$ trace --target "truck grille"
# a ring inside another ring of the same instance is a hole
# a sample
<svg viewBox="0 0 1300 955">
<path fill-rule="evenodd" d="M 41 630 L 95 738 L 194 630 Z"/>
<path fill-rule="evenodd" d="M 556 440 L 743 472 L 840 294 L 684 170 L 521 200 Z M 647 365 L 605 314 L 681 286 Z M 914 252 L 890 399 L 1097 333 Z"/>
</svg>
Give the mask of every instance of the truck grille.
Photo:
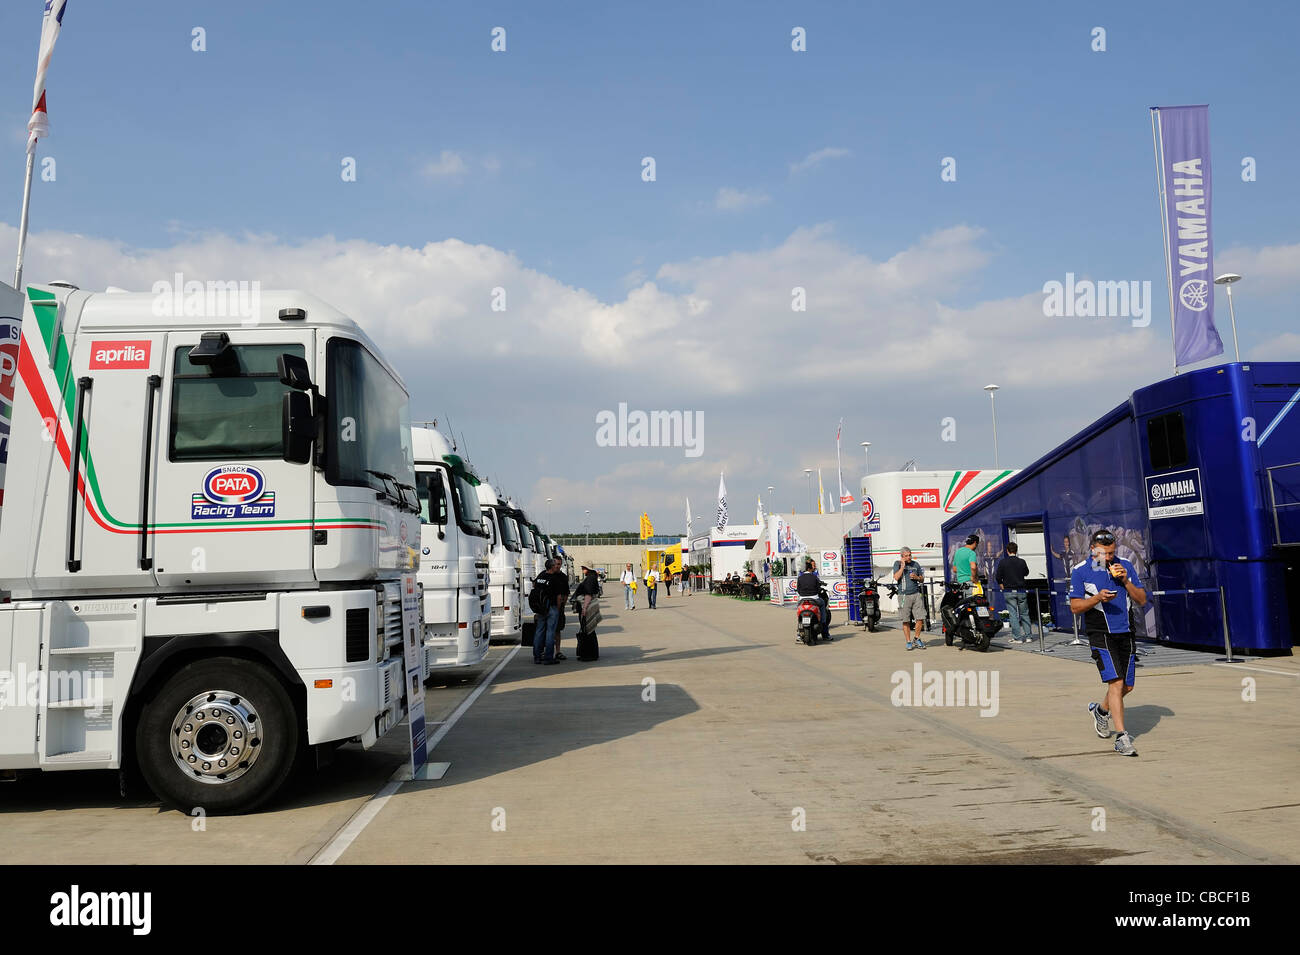
<svg viewBox="0 0 1300 955">
<path fill-rule="evenodd" d="M 370 611 L 365 608 L 351 608 L 346 611 L 345 636 L 345 658 L 348 663 L 366 661 L 370 651 Z"/>
</svg>

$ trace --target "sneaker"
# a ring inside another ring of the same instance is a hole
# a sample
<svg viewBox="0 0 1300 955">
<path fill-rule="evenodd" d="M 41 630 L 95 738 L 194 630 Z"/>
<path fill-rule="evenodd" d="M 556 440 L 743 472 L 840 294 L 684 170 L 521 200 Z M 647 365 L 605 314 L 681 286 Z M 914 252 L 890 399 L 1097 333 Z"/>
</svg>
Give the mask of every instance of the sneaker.
<svg viewBox="0 0 1300 955">
<path fill-rule="evenodd" d="M 1093 717 L 1095 730 L 1099 738 L 1107 739 L 1111 736 L 1110 719 L 1109 715 L 1102 712 L 1099 704 L 1095 702 L 1091 702 L 1088 706 L 1089 711 Z"/>
<path fill-rule="evenodd" d="M 915 641 L 916 648 L 923 650 L 927 648 L 926 644 L 919 637 Z"/>
<path fill-rule="evenodd" d="M 1133 744 L 1133 738 L 1128 732 L 1120 733 L 1116 740 L 1114 749 L 1117 754 L 1136 757 L 1138 754 Z"/>
<path fill-rule="evenodd" d="M 906 649 L 910 651 L 910 650 L 914 649 L 913 641 L 909 640 L 906 643 Z"/>
<path fill-rule="evenodd" d="M 554 658 L 558 661 L 567 659 L 566 655 L 561 652 L 557 651 Z"/>
</svg>

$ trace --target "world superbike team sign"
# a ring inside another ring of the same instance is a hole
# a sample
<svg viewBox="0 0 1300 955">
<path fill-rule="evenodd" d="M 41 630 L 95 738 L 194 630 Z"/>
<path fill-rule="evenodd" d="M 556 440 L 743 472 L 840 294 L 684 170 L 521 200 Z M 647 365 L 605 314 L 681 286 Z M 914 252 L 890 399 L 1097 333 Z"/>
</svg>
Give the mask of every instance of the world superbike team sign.
<svg viewBox="0 0 1300 955">
<path fill-rule="evenodd" d="M 1146 478 L 1148 517 L 1154 519 L 1200 515 L 1204 510 L 1199 469 L 1190 469 Z"/>
<path fill-rule="evenodd" d="M 202 486 L 202 493 L 192 494 L 192 519 L 201 520 L 264 517 L 275 517 L 275 494 L 267 489 L 264 475 L 256 468 L 240 465 L 228 465 L 214 468 L 205 475 Z"/>
</svg>

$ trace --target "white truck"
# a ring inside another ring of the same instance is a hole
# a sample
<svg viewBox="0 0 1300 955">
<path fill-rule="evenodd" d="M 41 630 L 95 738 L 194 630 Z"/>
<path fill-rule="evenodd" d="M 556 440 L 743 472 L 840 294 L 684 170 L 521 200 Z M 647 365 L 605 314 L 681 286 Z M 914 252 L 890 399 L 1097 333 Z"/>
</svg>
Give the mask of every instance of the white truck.
<svg viewBox="0 0 1300 955">
<path fill-rule="evenodd" d="M 492 629 L 488 539 L 478 495 L 479 479 L 462 457 L 454 453 L 446 437 L 434 428 L 414 427 L 411 432 L 422 526 L 419 579 L 424 592 L 425 649 L 428 669 L 474 666 L 482 662 L 488 650 Z"/>
<path fill-rule="evenodd" d="M 521 550 L 519 556 L 519 564 L 521 595 L 521 643 L 528 646 L 532 645 L 534 627 L 533 616 L 528 608 L 528 596 L 531 591 L 533 582 L 540 571 L 537 560 L 536 542 L 526 514 L 509 499 L 506 506 L 509 513 L 519 534 Z"/>
<path fill-rule="evenodd" d="M 0 522 L 0 692 L 0 772 L 138 768 L 161 800 L 184 811 L 245 812 L 275 795 L 300 760 L 352 739 L 369 748 L 403 718 L 407 692 L 421 692 L 404 674 L 404 642 L 419 639 L 418 600 L 412 599 L 419 540 L 406 388 L 379 350 L 353 321 L 316 297 L 299 291 L 261 292 L 254 309 L 239 318 L 166 314 L 153 294 L 88 293 L 63 285 L 16 290 L 0 285 L 0 315 L 20 336 Z"/>
<path fill-rule="evenodd" d="M 518 528 L 508 506 L 499 499 L 492 485 L 484 482 L 477 489 L 489 536 L 489 561 L 492 615 L 491 620 L 491 637 L 516 644 L 520 642 L 523 612 L 522 583 L 520 568 L 521 545 Z"/>
</svg>

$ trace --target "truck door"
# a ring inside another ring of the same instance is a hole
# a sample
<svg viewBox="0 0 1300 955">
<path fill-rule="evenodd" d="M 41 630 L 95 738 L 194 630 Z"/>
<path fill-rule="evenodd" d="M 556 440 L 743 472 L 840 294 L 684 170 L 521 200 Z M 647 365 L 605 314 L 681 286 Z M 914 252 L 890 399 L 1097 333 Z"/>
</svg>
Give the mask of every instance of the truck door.
<svg viewBox="0 0 1300 955">
<path fill-rule="evenodd" d="M 315 382 L 321 382 L 312 329 L 231 328 L 223 332 L 177 331 L 167 335 L 155 459 L 152 508 L 154 573 L 160 586 L 212 586 L 227 589 L 241 585 L 312 584 L 315 578 L 312 564 L 313 474 L 311 465 L 284 462 L 281 429 L 283 386 L 278 381 L 277 356 L 286 352 L 306 359 Z"/>
</svg>

